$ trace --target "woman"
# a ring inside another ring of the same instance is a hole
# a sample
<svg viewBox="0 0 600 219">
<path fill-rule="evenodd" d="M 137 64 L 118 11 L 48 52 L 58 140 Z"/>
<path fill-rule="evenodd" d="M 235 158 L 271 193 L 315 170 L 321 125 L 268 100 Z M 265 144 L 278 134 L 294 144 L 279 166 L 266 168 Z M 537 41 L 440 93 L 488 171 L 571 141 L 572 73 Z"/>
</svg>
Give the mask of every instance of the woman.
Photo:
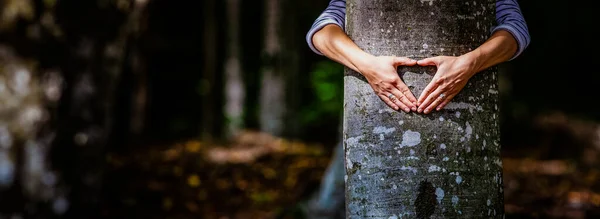
<svg viewBox="0 0 600 219">
<path fill-rule="evenodd" d="M 464 87 L 469 79 L 476 73 L 494 65 L 516 58 L 523 52 L 530 42 L 528 29 L 516 0 L 496 0 L 496 16 L 497 26 L 493 27 L 491 37 L 477 49 L 457 57 L 447 56 L 441 56 L 428 58 L 418 61 L 403 57 L 374 56 L 363 51 L 344 33 L 344 25 L 346 0 L 332 0 L 327 8 L 314 23 L 306 37 L 309 46 L 315 53 L 325 56 L 346 66 L 363 75 L 367 80 L 377 95 L 390 107 L 408 112 L 412 111 L 430 113 L 433 109 L 440 110 Z M 336 147 L 336 152 L 323 180 L 319 194 L 309 207 L 309 214 L 331 215 L 337 211 L 336 206 L 344 200 L 332 200 L 339 193 L 343 193 L 343 152 L 342 143 Z M 400 79 L 396 70 L 396 66 L 403 65 L 411 66 L 416 64 L 424 66 L 429 65 L 436 65 L 438 70 L 432 81 L 424 90 L 417 100 Z M 315 215 L 310 218 L 317 218 Z"/>
<path fill-rule="evenodd" d="M 473 75 L 494 65 L 517 58 L 531 42 L 527 26 L 516 0 L 496 0 L 496 21 L 498 25 L 491 30 L 492 34 L 485 43 L 472 51 L 457 57 L 451 56 L 442 56 L 432 57 L 417 61 L 404 57 L 374 56 L 363 51 L 344 33 L 344 27 L 346 0 L 332 0 L 327 8 L 314 23 L 306 37 L 309 47 L 316 53 L 327 57 L 363 75 L 367 80 L 375 92 L 387 105 L 396 110 L 400 109 L 406 112 L 414 111 L 428 113 L 435 109 L 439 111 L 459 93 Z M 396 68 L 401 65 L 409 66 L 416 65 L 426 66 L 431 65 L 437 66 L 438 70 L 431 82 L 423 91 L 417 100 L 398 76 Z"/>
</svg>

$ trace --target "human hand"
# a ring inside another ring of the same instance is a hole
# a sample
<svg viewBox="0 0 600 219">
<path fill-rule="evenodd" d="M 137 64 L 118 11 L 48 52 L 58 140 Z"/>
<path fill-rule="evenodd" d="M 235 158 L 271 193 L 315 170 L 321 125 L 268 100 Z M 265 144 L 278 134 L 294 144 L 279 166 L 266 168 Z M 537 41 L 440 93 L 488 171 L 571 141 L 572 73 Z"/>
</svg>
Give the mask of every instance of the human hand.
<svg viewBox="0 0 600 219">
<path fill-rule="evenodd" d="M 438 112 L 447 104 L 462 90 L 470 78 L 476 73 L 475 70 L 476 69 L 474 60 L 468 56 L 464 55 L 459 57 L 451 56 L 440 56 L 423 59 L 418 61 L 417 64 L 421 66 L 431 66 L 435 65 L 437 67 L 437 71 L 432 80 L 422 92 L 418 100 L 418 113 L 424 112 L 426 114 L 430 113 L 435 108 Z"/>
<path fill-rule="evenodd" d="M 382 56 L 373 57 L 365 62 L 362 66 L 356 66 L 360 72 L 367 80 L 376 94 L 390 107 L 396 110 L 402 109 L 404 112 L 417 111 L 417 100 L 405 84 L 400 78 L 397 71 L 397 66 L 412 66 L 417 64 L 417 61 L 404 57 Z"/>
</svg>

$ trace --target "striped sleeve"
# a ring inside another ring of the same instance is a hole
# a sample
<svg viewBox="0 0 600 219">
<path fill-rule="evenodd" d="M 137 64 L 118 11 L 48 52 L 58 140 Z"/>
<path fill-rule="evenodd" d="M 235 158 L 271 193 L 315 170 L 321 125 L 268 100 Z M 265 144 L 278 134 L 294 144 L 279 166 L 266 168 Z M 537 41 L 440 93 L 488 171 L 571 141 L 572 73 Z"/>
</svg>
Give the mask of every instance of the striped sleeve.
<svg viewBox="0 0 600 219">
<path fill-rule="evenodd" d="M 312 51 L 319 55 L 324 55 L 316 49 L 312 41 L 312 38 L 314 34 L 325 26 L 329 24 L 334 24 L 340 26 L 343 30 L 345 27 L 346 1 L 346 0 L 331 0 L 328 7 L 321 14 L 315 21 L 306 36 L 306 40 L 309 46 Z"/>
<path fill-rule="evenodd" d="M 496 18 L 497 26 L 492 28 L 492 33 L 493 33 L 499 30 L 504 30 L 509 32 L 515 39 L 517 41 L 518 47 L 517 51 L 510 60 L 512 60 L 516 58 L 526 49 L 530 42 L 530 37 L 527 25 L 523 16 L 520 9 L 519 5 L 516 0 L 496 0 Z"/>
<path fill-rule="evenodd" d="M 510 60 L 512 60 L 519 56 L 527 47 L 530 42 L 530 37 L 527 25 L 516 0 L 496 0 L 496 21 L 498 25 L 492 28 L 492 33 L 493 33 L 499 30 L 505 30 L 512 34 L 518 45 L 518 49 L 517 51 Z M 311 50 L 317 54 L 324 55 L 313 46 L 312 38 L 314 34 L 328 24 L 334 24 L 340 26 L 343 30 L 345 24 L 346 0 L 331 0 L 328 7 L 326 9 L 315 21 L 306 36 L 306 40 Z"/>
</svg>

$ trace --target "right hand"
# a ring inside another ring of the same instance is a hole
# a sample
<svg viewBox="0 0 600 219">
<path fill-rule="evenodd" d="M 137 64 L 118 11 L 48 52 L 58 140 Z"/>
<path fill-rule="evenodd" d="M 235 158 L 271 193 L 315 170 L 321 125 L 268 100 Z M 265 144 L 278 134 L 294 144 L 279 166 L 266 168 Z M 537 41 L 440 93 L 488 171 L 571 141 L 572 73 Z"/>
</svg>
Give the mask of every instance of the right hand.
<svg viewBox="0 0 600 219">
<path fill-rule="evenodd" d="M 417 100 L 400 78 L 397 71 L 397 66 L 412 66 L 417 64 L 417 61 L 405 57 L 383 56 L 377 56 L 368 60 L 361 66 L 356 66 L 360 72 L 367 80 L 376 94 L 390 107 L 396 110 L 400 109 L 408 113 L 412 110 L 417 111 Z M 388 97 L 392 94 L 392 100 Z"/>
</svg>

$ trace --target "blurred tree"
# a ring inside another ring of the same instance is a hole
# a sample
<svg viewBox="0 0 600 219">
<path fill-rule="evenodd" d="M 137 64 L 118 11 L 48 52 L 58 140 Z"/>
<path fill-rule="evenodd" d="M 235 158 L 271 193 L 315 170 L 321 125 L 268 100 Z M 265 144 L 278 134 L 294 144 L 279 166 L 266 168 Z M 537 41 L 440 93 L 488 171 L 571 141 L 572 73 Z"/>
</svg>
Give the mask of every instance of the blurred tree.
<svg viewBox="0 0 600 219">
<path fill-rule="evenodd" d="M 465 88 L 444 110 L 425 115 L 393 111 L 376 96 L 370 86 L 360 74 L 347 69 L 344 79 L 344 136 L 347 178 L 346 185 L 347 218 L 483 218 L 503 218 L 504 212 L 498 122 L 497 69 L 491 68 L 472 78 Z M 494 0 L 456 1 L 395 1 L 386 0 L 368 1 L 348 0 L 346 30 L 351 38 L 363 49 L 374 55 L 388 55 L 407 56 L 417 59 L 440 55 L 458 55 L 463 54 L 479 46 L 487 39 L 494 17 Z M 432 78 L 435 69 L 418 67 L 402 67 L 399 73 L 414 94 L 419 95 Z"/>
<path fill-rule="evenodd" d="M 0 76 L 1 101 L 0 118 L 0 136 L 1 142 L 0 182 L 4 188 L 0 194 L 0 217 L 21 218 L 96 218 L 101 216 L 100 201 L 106 146 L 112 138 L 114 119 L 116 87 L 120 80 L 131 35 L 139 18 L 139 12 L 146 1 L 78 1 L 72 0 L 56 1 L 28 0 L 2 2 L 15 5 L 3 5 L 2 16 L 8 19 L 3 20 L 0 36 L 3 45 L 0 51 L 2 69 Z"/>
<path fill-rule="evenodd" d="M 298 46 L 304 44 L 303 34 L 300 34 L 298 30 L 299 22 L 299 12 L 302 11 L 300 4 L 294 1 L 281 1 L 282 13 L 286 16 L 280 16 L 279 21 L 280 28 L 281 52 L 278 64 L 283 74 L 285 83 L 284 95 L 285 105 L 285 113 L 283 118 L 285 126 L 284 125 L 283 135 L 292 138 L 296 138 L 300 133 L 302 128 L 300 124 L 301 117 L 300 108 L 302 107 L 301 102 L 302 95 L 305 93 L 303 86 L 307 78 L 306 73 L 302 74 L 300 63 L 301 52 Z"/>
<path fill-rule="evenodd" d="M 240 14 L 241 0 L 226 0 L 227 24 L 227 44 L 226 42 L 227 55 L 224 68 L 225 70 L 225 113 L 226 123 L 225 137 L 228 138 L 232 137 L 238 134 L 241 128 L 243 128 L 243 118 L 245 98 L 245 88 L 242 77 L 242 64 L 240 56 L 241 52 L 240 35 Z"/>
<path fill-rule="evenodd" d="M 299 117 L 297 110 L 299 106 L 300 93 L 299 72 L 299 66 L 298 47 L 296 42 L 297 36 L 295 28 L 296 20 L 296 12 L 295 4 L 291 1 L 265 0 L 265 13 L 264 42 L 262 76 L 260 88 L 260 104 L 259 119 L 261 130 L 277 136 L 286 135 L 293 135 L 298 133 Z"/>
<path fill-rule="evenodd" d="M 277 136 L 282 134 L 284 127 L 284 118 L 286 106 L 285 103 L 285 81 L 284 74 L 281 63 L 282 49 L 282 35 L 280 19 L 282 14 L 281 7 L 282 2 L 277 0 L 265 0 L 265 14 L 264 41 L 263 62 L 259 101 L 260 106 L 259 117 L 260 126 L 261 130 Z"/>
<path fill-rule="evenodd" d="M 203 40 L 204 52 L 203 68 L 201 85 L 202 105 L 202 111 L 201 138 L 205 140 L 210 140 L 216 137 L 220 137 L 217 130 L 220 130 L 219 125 L 220 115 L 217 96 L 217 90 L 219 87 L 217 77 L 218 51 L 217 38 L 218 34 L 217 23 L 217 1 L 213 0 L 205 0 L 202 7 L 204 16 L 203 25 L 203 32 L 204 36 Z"/>
<path fill-rule="evenodd" d="M 136 31 L 140 16 L 146 1 L 95 1 L 83 2 L 74 0 L 57 2 L 57 22 L 65 33 L 67 53 L 61 65 L 61 69 L 65 76 L 66 88 L 62 97 L 57 119 L 59 123 L 57 137 L 52 154 L 55 161 L 55 166 L 60 170 L 69 191 L 68 195 L 69 207 L 65 217 L 72 218 L 90 218 L 99 217 L 101 210 L 100 201 L 105 161 L 105 152 L 113 134 L 114 122 L 114 114 L 116 107 L 117 86 L 121 79 L 132 34 Z M 94 19 L 100 16 L 104 19 Z"/>
<path fill-rule="evenodd" d="M 147 25 L 147 20 L 145 12 L 146 6 L 150 0 L 135 0 L 135 10 L 133 10 L 131 16 L 134 18 L 129 22 L 133 22 L 129 26 L 131 32 L 130 37 L 129 50 L 127 56 L 127 62 L 131 75 L 133 84 L 131 91 L 131 99 L 129 99 L 130 109 L 129 130 L 128 134 L 132 137 L 139 137 L 143 130 L 145 123 L 146 111 L 148 99 L 148 84 L 146 68 L 146 56 L 141 49 L 140 40 L 142 34 L 145 30 Z"/>
<path fill-rule="evenodd" d="M 342 139 L 342 119 L 340 119 L 339 131 L 338 138 L 340 141 L 335 147 L 329 164 L 321 180 L 321 184 L 315 195 L 308 200 L 306 211 L 307 218 L 316 219 L 329 219 L 346 218 L 345 215 L 344 200 L 345 194 L 344 190 L 345 186 L 344 178 L 345 174 L 344 159 L 344 149 Z"/>
</svg>

